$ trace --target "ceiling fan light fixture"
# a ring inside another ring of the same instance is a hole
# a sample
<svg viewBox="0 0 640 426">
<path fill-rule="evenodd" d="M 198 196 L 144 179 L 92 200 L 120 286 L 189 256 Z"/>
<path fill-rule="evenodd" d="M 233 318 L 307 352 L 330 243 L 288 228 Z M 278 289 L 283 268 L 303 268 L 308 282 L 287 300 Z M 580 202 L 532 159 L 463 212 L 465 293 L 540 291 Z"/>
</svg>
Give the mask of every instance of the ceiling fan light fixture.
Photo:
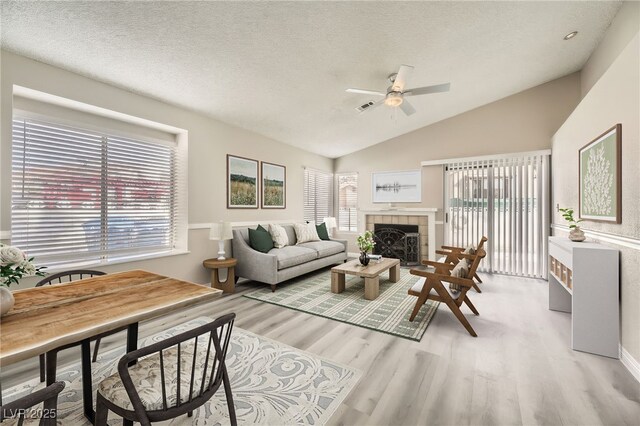
<svg viewBox="0 0 640 426">
<path fill-rule="evenodd" d="M 574 31 L 572 32 L 571 32 L 565 36 L 564 35 L 564 40 L 569 40 L 575 37 L 578 33 L 578 31 Z"/>
<path fill-rule="evenodd" d="M 402 104 L 403 100 L 402 94 L 400 93 L 395 92 L 391 92 L 387 94 L 387 95 L 384 102 L 387 106 L 394 107 L 396 107 Z"/>
</svg>

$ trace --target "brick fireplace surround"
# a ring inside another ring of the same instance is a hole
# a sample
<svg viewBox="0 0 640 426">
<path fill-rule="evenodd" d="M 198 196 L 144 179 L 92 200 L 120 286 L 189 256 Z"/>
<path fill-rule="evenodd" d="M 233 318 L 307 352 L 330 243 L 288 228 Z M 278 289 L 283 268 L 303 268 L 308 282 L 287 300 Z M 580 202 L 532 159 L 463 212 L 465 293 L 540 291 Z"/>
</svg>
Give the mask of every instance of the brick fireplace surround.
<svg viewBox="0 0 640 426">
<path fill-rule="evenodd" d="M 435 259 L 435 215 L 438 210 L 434 208 L 426 209 L 404 209 L 374 210 L 360 211 L 359 223 L 363 229 L 359 232 L 366 230 L 374 231 L 374 224 L 400 224 L 417 225 L 420 236 L 420 251 L 422 260 L 431 260 Z"/>
</svg>

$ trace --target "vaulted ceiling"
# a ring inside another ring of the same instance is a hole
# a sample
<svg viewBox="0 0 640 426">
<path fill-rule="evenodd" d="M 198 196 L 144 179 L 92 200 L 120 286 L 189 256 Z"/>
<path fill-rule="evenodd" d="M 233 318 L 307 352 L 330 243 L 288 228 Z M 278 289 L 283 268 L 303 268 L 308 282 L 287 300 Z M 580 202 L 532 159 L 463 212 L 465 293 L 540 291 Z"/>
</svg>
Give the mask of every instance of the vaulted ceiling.
<svg viewBox="0 0 640 426">
<path fill-rule="evenodd" d="M 104 82 L 199 112 L 295 146 L 330 157 L 341 156 L 579 70 L 596 47 L 619 8 L 618 2 L 189 2 L 1 2 L 1 40 L 3 48 Z M 396 108 L 382 107 L 360 114 L 354 108 L 376 98 L 344 92 L 346 88 L 356 87 L 386 90 L 388 74 L 395 72 L 402 63 L 416 67 L 408 82 L 409 88 L 451 81 L 451 92 L 410 98 L 418 113 L 407 117 Z M 577 29 L 578 36 L 566 42 L 562 37 Z"/>
</svg>

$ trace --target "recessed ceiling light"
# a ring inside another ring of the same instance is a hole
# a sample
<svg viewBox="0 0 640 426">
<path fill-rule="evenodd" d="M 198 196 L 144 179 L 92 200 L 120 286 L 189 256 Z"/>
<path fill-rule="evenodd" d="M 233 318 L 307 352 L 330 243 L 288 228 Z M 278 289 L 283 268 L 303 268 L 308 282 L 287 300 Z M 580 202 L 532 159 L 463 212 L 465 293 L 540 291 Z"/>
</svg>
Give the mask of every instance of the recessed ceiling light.
<svg viewBox="0 0 640 426">
<path fill-rule="evenodd" d="M 578 33 L 578 31 L 574 31 L 568 34 L 564 37 L 564 40 L 569 40 L 575 37 Z"/>
</svg>

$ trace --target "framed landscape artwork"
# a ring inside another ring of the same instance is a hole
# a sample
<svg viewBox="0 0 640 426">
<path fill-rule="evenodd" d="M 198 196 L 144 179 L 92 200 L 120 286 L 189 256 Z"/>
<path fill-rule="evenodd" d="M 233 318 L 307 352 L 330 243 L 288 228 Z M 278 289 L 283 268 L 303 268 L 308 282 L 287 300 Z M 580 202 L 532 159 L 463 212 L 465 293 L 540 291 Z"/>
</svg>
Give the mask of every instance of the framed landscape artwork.
<svg viewBox="0 0 640 426">
<path fill-rule="evenodd" d="M 227 155 L 227 208 L 258 208 L 258 161 L 237 156 Z"/>
<path fill-rule="evenodd" d="M 579 150 L 579 217 L 587 220 L 621 223 L 622 204 L 621 195 L 621 124 L 617 124 Z"/>
<path fill-rule="evenodd" d="M 421 202 L 421 170 L 409 170 L 407 171 L 381 172 L 372 173 L 372 199 L 374 203 Z"/>
<path fill-rule="evenodd" d="M 286 167 L 281 165 L 274 164 L 262 161 L 261 163 L 262 195 L 262 208 L 267 209 L 284 209 L 286 206 Z"/>
</svg>

